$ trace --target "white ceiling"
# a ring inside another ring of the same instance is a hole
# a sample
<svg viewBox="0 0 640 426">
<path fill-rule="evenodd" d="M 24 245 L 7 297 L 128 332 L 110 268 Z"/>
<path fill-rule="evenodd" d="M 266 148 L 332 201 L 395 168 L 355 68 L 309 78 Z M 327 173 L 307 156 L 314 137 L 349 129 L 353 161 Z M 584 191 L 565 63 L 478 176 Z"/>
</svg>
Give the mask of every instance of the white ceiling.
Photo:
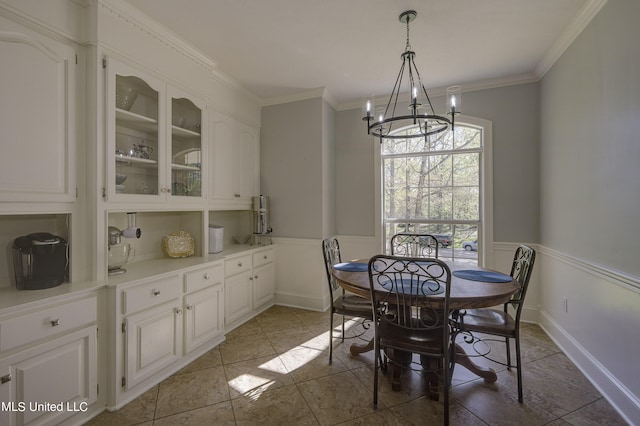
<svg viewBox="0 0 640 426">
<path fill-rule="evenodd" d="M 414 9 L 419 14 L 410 26 L 411 47 L 416 53 L 416 64 L 427 89 L 438 89 L 458 83 L 465 89 L 505 84 L 518 81 L 533 81 L 541 77 L 606 0 L 125 0 L 167 28 L 215 62 L 217 70 L 230 76 L 267 103 L 321 88 L 339 105 L 355 102 L 370 94 L 385 95 L 391 91 L 401 64 L 400 56 L 405 47 L 406 26 L 397 19 L 404 10 Z"/>
</svg>

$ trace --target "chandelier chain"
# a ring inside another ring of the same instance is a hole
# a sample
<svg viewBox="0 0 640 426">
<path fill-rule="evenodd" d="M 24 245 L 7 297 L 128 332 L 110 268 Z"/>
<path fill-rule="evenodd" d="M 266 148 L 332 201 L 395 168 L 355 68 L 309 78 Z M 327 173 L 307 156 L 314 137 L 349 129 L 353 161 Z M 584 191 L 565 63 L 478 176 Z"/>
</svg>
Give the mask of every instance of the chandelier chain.
<svg viewBox="0 0 640 426">
<path fill-rule="evenodd" d="M 410 38 L 410 31 L 409 24 L 410 20 L 407 16 L 406 21 L 406 43 L 405 52 L 407 52 L 411 51 Z"/>
</svg>

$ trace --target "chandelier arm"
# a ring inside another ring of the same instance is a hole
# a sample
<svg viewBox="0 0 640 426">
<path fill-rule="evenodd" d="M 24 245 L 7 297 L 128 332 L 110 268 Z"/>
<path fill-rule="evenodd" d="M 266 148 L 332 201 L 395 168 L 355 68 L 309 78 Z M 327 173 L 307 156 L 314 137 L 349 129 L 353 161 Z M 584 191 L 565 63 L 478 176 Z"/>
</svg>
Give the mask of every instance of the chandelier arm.
<svg viewBox="0 0 640 426">
<path fill-rule="evenodd" d="M 395 83 L 393 89 L 386 107 L 384 116 L 383 120 L 374 124 L 378 124 L 380 128 L 380 134 L 382 134 L 382 128 L 383 124 L 387 123 L 387 117 L 391 117 L 395 116 L 396 111 L 395 111 L 397 104 L 401 86 L 402 84 L 402 78 L 404 74 L 405 64 L 404 59 Z M 390 124 L 388 131 L 385 133 L 389 134 L 392 130 L 392 126 Z M 393 109 L 390 108 L 393 103 Z M 389 111 L 391 113 L 389 116 Z"/>
<path fill-rule="evenodd" d="M 413 66 L 418 77 L 418 80 L 420 84 L 423 93 L 429 106 L 429 111 L 433 113 L 435 113 L 435 109 L 434 109 L 425 87 L 424 86 L 422 82 L 421 77 L 416 65 L 415 66 L 415 61 L 412 60 Z"/>
</svg>

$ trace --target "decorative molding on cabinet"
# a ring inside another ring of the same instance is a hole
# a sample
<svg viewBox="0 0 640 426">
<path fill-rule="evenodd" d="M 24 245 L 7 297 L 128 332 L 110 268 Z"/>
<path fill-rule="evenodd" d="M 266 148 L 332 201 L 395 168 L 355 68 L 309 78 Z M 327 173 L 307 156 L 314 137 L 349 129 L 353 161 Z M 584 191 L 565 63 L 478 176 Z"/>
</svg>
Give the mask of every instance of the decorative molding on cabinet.
<svg viewBox="0 0 640 426">
<path fill-rule="evenodd" d="M 135 8 L 122 1 L 112 0 L 97 0 L 97 4 L 101 9 L 117 18 L 130 26 L 170 48 L 184 57 L 196 63 L 207 70 L 212 71 L 216 68 L 216 63 L 190 45 L 179 39 L 169 32 L 163 27 Z"/>
<path fill-rule="evenodd" d="M 57 26 L 53 25 L 49 22 L 29 14 L 31 11 L 26 9 L 31 6 L 25 3 L 25 9 L 21 10 L 0 1 L 0 16 L 5 16 L 15 22 L 19 23 L 52 39 L 68 43 L 70 42 L 83 45 L 86 41 L 83 33 L 86 32 L 83 22 L 78 23 L 77 26 L 72 25 L 75 21 L 66 19 L 64 22 L 68 27 Z M 90 0 L 67 0 L 78 8 L 77 12 L 79 15 L 84 14 Z M 46 11 L 46 6 L 34 3 L 36 8 Z M 44 12 L 43 12 L 43 18 L 52 18 Z"/>
<path fill-rule="evenodd" d="M 134 7 L 120 0 L 95 0 L 100 8 L 140 32 L 174 51 L 208 71 L 211 76 L 217 80 L 241 92 L 245 96 L 249 97 L 255 103 L 261 104 L 262 100 L 253 93 L 248 90 L 232 77 L 218 70 L 217 65 L 215 61 L 176 36 L 158 23 L 144 14 Z"/>
</svg>

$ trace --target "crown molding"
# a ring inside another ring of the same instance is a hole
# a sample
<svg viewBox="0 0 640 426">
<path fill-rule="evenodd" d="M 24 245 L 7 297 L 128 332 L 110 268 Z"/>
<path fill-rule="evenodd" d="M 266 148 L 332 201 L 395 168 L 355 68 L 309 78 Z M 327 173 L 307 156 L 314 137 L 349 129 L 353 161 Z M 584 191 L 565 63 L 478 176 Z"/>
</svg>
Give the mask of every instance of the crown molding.
<svg viewBox="0 0 640 426">
<path fill-rule="evenodd" d="M 547 53 L 543 59 L 534 70 L 539 80 L 545 75 L 573 42 L 581 33 L 607 2 L 607 0 L 589 0 L 582 8 L 563 33 Z"/>
<path fill-rule="evenodd" d="M 523 74 L 499 78 L 489 79 L 474 82 L 464 83 L 460 83 L 463 93 L 481 90 L 492 89 L 509 86 L 538 82 L 539 79 L 535 73 L 526 73 Z M 340 104 L 336 107 L 336 111 L 341 111 L 362 108 L 362 101 L 351 101 Z M 430 97 L 436 97 L 445 96 L 447 87 L 435 87 L 427 90 Z M 388 100 L 388 95 L 381 95 L 375 99 L 377 105 L 382 104 L 386 104 Z"/>
<path fill-rule="evenodd" d="M 330 104 L 333 108 L 337 110 L 338 103 L 325 87 L 321 87 L 285 96 L 263 99 L 262 104 L 263 107 L 294 102 L 321 97 Z"/>
</svg>

